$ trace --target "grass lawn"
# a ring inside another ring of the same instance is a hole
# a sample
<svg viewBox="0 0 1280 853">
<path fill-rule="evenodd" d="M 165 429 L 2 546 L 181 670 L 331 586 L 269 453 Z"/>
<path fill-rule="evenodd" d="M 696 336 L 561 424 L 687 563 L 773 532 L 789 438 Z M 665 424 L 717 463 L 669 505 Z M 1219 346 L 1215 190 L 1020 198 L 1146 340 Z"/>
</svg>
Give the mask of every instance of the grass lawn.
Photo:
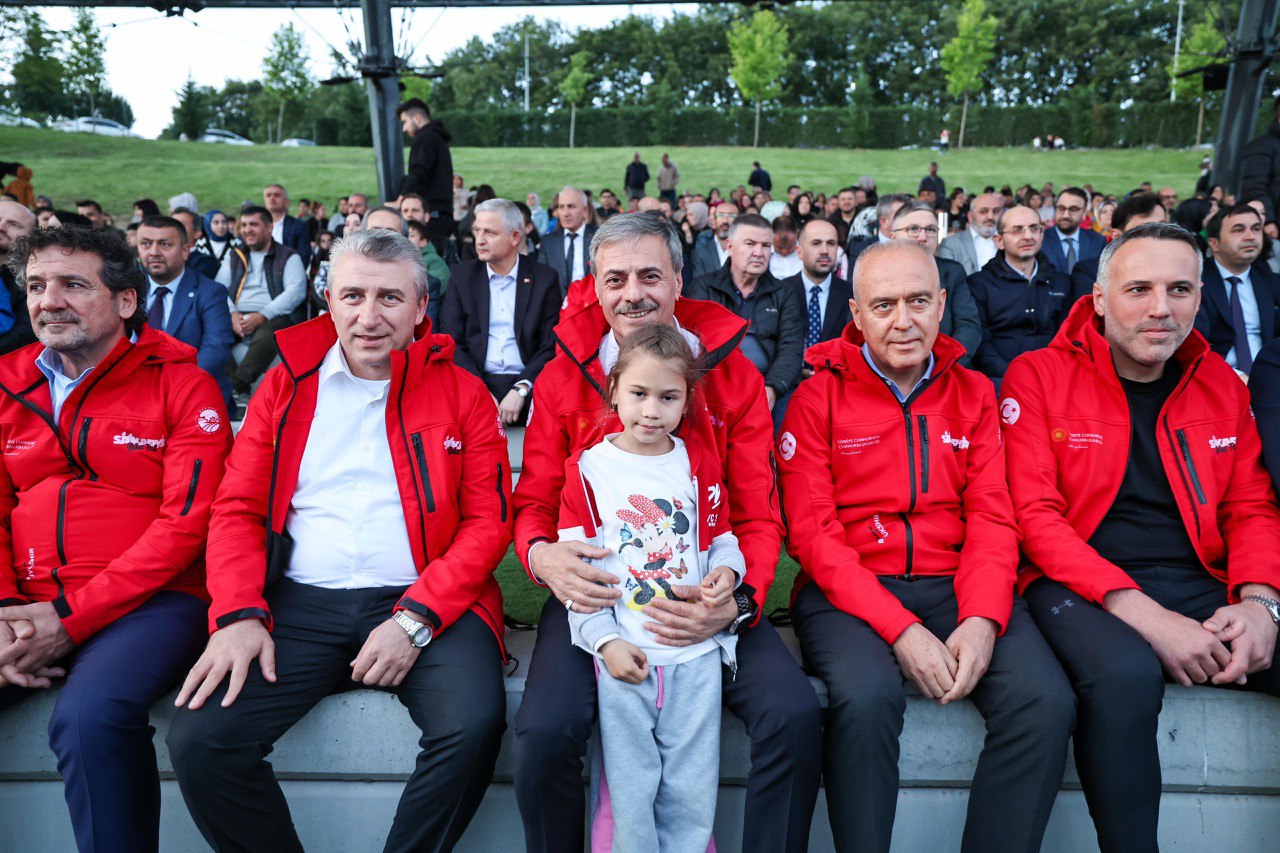
<svg viewBox="0 0 1280 853">
<path fill-rule="evenodd" d="M 504 596 L 506 614 L 521 622 L 536 623 L 549 592 L 532 584 L 512 549 L 506 557 L 498 567 L 497 574 Z M 799 566 L 784 553 L 779 563 L 776 579 L 771 589 L 765 612 L 770 614 L 775 608 L 788 606 L 792 587 Z"/>
<path fill-rule="evenodd" d="M 36 129 L 0 127 L 0 160 L 17 160 L 33 168 L 36 193 L 50 195 L 59 207 L 69 207 L 77 198 L 94 197 L 122 224 L 129 219 L 133 199 L 152 196 L 164 207 L 166 198 L 186 190 L 195 193 L 202 209 L 236 210 L 246 199 L 261 204 L 261 189 L 270 182 L 284 183 L 293 198 L 321 198 L 331 209 L 337 197 L 355 191 L 377 195 L 372 149 L 328 147 L 290 148 L 268 145 L 245 147 L 212 144 L 109 138 Z M 874 176 L 883 191 L 914 191 L 935 154 L 929 151 L 670 148 L 639 148 L 652 174 L 649 190 L 656 194 L 656 174 L 662 151 L 668 151 L 681 171 L 681 186 L 704 191 L 714 185 L 726 191 L 745 180 L 755 159 L 771 172 L 776 193 L 795 182 L 808 189 L 831 192 L 865 174 Z M 950 187 L 1053 182 L 1058 186 L 1088 182 L 1098 189 L 1123 193 L 1144 180 L 1175 187 L 1183 198 L 1191 194 L 1203 152 L 1195 150 L 1100 150 L 1032 153 L 1028 148 L 971 149 L 942 156 L 940 172 Z M 567 182 L 598 191 L 606 186 L 621 194 L 623 171 L 635 148 L 547 149 L 454 148 L 454 165 L 470 185 L 487 181 L 503 196 L 522 199 L 527 191 L 539 191 L 545 202 Z"/>
</svg>

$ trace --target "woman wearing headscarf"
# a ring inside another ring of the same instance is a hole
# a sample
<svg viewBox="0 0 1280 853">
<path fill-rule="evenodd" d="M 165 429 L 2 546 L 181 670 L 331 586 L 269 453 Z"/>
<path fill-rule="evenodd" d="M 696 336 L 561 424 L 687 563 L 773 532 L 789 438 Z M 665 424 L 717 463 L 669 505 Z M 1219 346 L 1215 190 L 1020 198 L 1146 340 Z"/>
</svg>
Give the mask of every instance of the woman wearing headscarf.
<svg viewBox="0 0 1280 853">
<path fill-rule="evenodd" d="M 211 256 L 218 262 L 221 272 L 225 266 L 230 265 L 231 249 L 240 242 L 231 233 L 228 220 L 223 212 L 215 209 L 207 212 L 203 218 L 204 225 L 203 233 L 194 245 L 195 249 Z"/>
</svg>

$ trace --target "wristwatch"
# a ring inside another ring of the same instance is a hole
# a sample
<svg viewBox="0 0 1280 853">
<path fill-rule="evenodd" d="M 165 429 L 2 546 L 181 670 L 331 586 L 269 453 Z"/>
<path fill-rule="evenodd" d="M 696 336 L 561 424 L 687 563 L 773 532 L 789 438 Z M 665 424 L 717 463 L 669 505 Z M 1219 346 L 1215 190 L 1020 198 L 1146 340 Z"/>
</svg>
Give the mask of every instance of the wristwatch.
<svg viewBox="0 0 1280 853">
<path fill-rule="evenodd" d="M 396 623 L 406 631 L 413 646 L 417 648 L 423 648 L 427 646 L 433 637 L 433 632 L 430 626 L 414 619 L 403 610 L 396 613 L 393 618 Z"/>
<path fill-rule="evenodd" d="M 1258 595 L 1247 595 L 1242 597 L 1241 601 L 1252 601 L 1260 604 L 1266 608 L 1274 622 L 1280 626 L 1280 602 L 1264 596 Z"/>
<path fill-rule="evenodd" d="M 745 631 L 754 620 L 758 611 L 758 604 L 744 592 L 736 591 L 733 597 L 738 609 L 738 615 L 728 627 L 728 632 L 733 635 L 738 635 Z"/>
<path fill-rule="evenodd" d="M 525 381 L 517 382 L 514 387 L 518 394 L 523 398 L 527 398 L 531 391 L 531 385 Z"/>
</svg>

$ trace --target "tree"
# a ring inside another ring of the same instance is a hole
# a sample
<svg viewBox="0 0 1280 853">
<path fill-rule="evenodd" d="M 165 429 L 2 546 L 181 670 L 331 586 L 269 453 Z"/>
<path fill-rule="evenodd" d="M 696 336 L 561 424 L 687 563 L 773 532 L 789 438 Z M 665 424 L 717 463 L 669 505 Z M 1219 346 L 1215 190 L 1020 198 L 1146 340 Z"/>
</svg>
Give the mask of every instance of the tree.
<svg viewBox="0 0 1280 853">
<path fill-rule="evenodd" d="M 571 116 L 569 140 L 569 147 L 573 149 L 576 127 L 576 111 L 577 105 L 585 96 L 587 87 L 592 80 L 592 72 L 588 70 L 591 64 L 591 56 L 586 50 L 580 50 L 571 57 L 569 70 L 559 84 L 559 90 L 562 97 L 571 106 Z"/>
<path fill-rule="evenodd" d="M 290 23 L 279 28 L 273 33 L 268 54 L 263 62 L 264 88 L 270 98 L 277 106 L 276 141 L 283 139 L 283 123 L 286 106 L 303 105 L 314 88 L 314 82 L 309 69 L 311 58 L 301 33 Z"/>
<path fill-rule="evenodd" d="M 957 148 L 963 148 L 967 119 L 967 114 L 970 95 L 980 92 L 983 86 L 982 77 L 989 67 L 994 56 L 995 34 L 998 22 L 994 16 L 987 16 L 985 0 L 967 0 L 959 16 L 956 36 L 943 47 L 941 55 L 941 65 L 947 77 L 947 91 L 950 96 L 963 98 L 962 114 Z"/>
<path fill-rule="evenodd" d="M 66 70 L 56 54 L 55 43 L 38 12 L 32 10 L 24 13 L 22 45 L 17 52 L 17 57 L 12 69 L 14 100 L 20 111 L 33 115 L 52 117 L 65 115 L 70 107 L 63 84 Z"/>
<path fill-rule="evenodd" d="M 105 45 L 93 13 L 82 8 L 77 11 L 72 28 L 66 32 L 62 49 L 62 62 L 67 76 L 65 87 L 79 112 L 86 104 L 90 115 L 98 115 L 98 99 L 106 87 Z"/>
<path fill-rule="evenodd" d="M 1230 61 L 1226 56 L 1226 42 L 1217 17 L 1210 9 L 1206 9 L 1202 19 L 1193 24 L 1183 42 L 1180 60 L 1177 67 L 1172 62 L 1169 67 L 1174 92 L 1181 99 L 1199 101 L 1199 113 L 1196 138 L 1197 147 L 1201 142 L 1207 97 L 1203 85 L 1203 76 L 1198 73 L 1183 77 L 1175 76 L 1181 71 L 1208 65 L 1224 64 Z"/>
<path fill-rule="evenodd" d="M 211 89 L 198 86 L 190 75 L 178 93 L 179 101 L 173 110 L 171 124 L 162 135 L 168 138 L 184 138 L 191 141 L 199 141 L 209 126 Z"/>
<path fill-rule="evenodd" d="M 787 28 L 772 11 L 765 10 L 754 13 L 749 24 L 738 20 L 731 26 L 728 35 L 728 43 L 733 62 L 730 75 L 744 99 L 755 102 L 755 126 L 752 146 L 758 148 L 762 100 L 777 98 L 782 92 L 781 74 L 791 60 L 788 51 L 789 38 Z"/>
</svg>

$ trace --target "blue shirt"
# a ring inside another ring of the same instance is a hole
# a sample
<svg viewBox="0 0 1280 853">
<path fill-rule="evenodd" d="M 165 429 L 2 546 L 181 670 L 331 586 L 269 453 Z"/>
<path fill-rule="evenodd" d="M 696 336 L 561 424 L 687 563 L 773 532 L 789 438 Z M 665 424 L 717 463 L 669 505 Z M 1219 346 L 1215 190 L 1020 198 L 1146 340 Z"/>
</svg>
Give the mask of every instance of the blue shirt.
<svg viewBox="0 0 1280 853">
<path fill-rule="evenodd" d="M 515 264 L 506 275 L 500 275 L 486 264 L 489 281 L 490 310 L 486 359 L 483 367 L 485 374 L 508 375 L 522 373 L 525 366 L 520 354 L 515 331 L 516 291 Z"/>
<path fill-rule="evenodd" d="M 73 390 L 92 372 L 93 368 L 86 369 L 80 376 L 74 379 L 69 378 L 63 372 L 61 358 L 57 351 L 46 347 L 36 359 L 36 364 L 49 382 L 53 408 L 53 416 L 55 423 L 59 421 L 61 408 L 63 403 Z"/>
<path fill-rule="evenodd" d="M 883 379 L 896 396 L 900 403 L 905 403 L 910 396 L 916 392 L 923 383 L 930 379 L 935 363 L 935 358 L 930 352 L 928 363 L 924 372 L 910 392 L 904 395 L 896 383 L 889 379 L 876 364 L 870 353 L 869 347 L 865 344 L 860 348 L 864 358 L 873 371 L 882 379 Z"/>
<path fill-rule="evenodd" d="M 1259 312 L 1256 296 L 1251 285 L 1250 270 L 1247 266 L 1243 272 L 1238 274 L 1232 273 L 1215 260 L 1215 263 L 1222 278 L 1228 301 L 1230 304 L 1232 284 L 1226 280 L 1230 277 L 1236 277 L 1241 281 L 1238 286 L 1241 307 L 1245 322 L 1245 330 L 1251 351 L 1251 358 L 1256 356 L 1263 345 Z M 1233 368 L 1239 367 L 1234 345 L 1224 358 Z"/>
</svg>

